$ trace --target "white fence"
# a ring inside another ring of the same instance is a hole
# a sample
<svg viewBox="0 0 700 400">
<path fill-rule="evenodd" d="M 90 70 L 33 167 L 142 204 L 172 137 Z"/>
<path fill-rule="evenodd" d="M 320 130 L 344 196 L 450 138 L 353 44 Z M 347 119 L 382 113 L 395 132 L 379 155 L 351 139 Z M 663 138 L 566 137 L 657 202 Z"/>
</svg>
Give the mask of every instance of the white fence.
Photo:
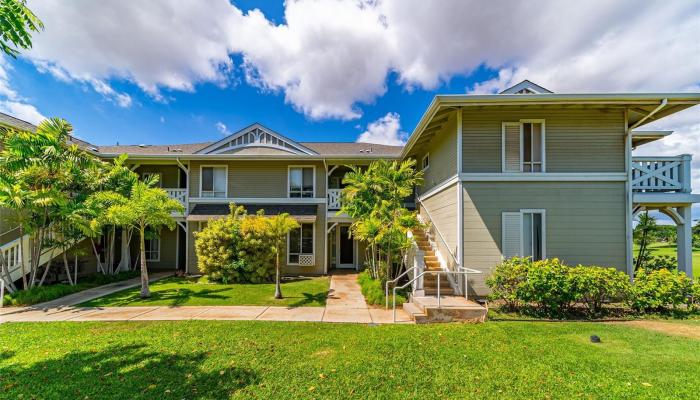
<svg viewBox="0 0 700 400">
<path fill-rule="evenodd" d="M 632 162 L 632 189 L 639 192 L 691 192 L 691 167 L 692 155 L 682 155 L 673 157 L 633 157 Z"/>
</svg>

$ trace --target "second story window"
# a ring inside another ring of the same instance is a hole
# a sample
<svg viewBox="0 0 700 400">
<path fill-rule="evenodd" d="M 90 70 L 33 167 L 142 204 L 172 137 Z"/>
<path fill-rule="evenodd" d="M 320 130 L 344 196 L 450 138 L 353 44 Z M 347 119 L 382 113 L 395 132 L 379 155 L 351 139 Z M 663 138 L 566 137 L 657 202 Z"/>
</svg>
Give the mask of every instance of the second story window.
<svg viewBox="0 0 700 400">
<path fill-rule="evenodd" d="M 200 197 L 206 197 L 225 198 L 227 195 L 227 168 L 224 166 L 201 166 L 201 184 Z"/>
<path fill-rule="evenodd" d="M 429 153 L 425 153 L 427 154 L 422 158 L 421 169 L 424 171 L 428 169 L 430 164 L 429 155 Z"/>
<path fill-rule="evenodd" d="M 502 128 L 502 168 L 503 172 L 545 172 L 545 130 L 544 121 L 538 120 L 524 120 L 519 122 L 504 122 Z"/>
<path fill-rule="evenodd" d="M 289 167 L 288 186 L 288 196 L 291 198 L 314 198 L 314 167 Z"/>
</svg>

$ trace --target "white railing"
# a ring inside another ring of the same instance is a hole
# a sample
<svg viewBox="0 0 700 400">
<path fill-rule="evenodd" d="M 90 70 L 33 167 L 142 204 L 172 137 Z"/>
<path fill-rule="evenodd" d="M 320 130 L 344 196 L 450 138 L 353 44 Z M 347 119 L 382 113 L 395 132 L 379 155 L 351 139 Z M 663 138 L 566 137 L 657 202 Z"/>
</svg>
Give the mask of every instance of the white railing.
<svg viewBox="0 0 700 400">
<path fill-rule="evenodd" d="M 393 295 L 392 304 L 392 308 L 393 322 L 396 322 L 396 293 L 397 289 L 403 289 L 410 285 L 415 281 L 422 279 L 424 275 L 432 274 L 437 276 L 437 307 L 441 308 L 441 275 L 447 275 L 448 277 L 456 277 L 463 276 L 464 288 L 464 296 L 467 301 L 468 299 L 468 274 L 481 274 L 481 271 L 463 267 L 459 267 L 457 271 L 433 270 L 425 270 L 406 283 L 400 286 L 394 286 L 392 294 Z"/>
<path fill-rule="evenodd" d="M 419 204 L 425 212 L 427 219 L 425 222 L 423 216 L 418 213 L 418 220 L 428 226 L 427 231 L 427 235 L 432 249 L 437 257 L 440 264 L 443 270 L 454 271 L 458 270 L 461 266 L 461 264 L 457 257 L 451 250 L 444 236 L 432 221 L 432 217 L 425 205 L 418 201 Z M 460 282 L 456 281 L 454 276 L 448 275 L 448 279 L 451 285 L 456 292 L 459 293 L 461 287 Z M 450 257 L 450 260 L 445 259 L 440 248 L 443 247 Z M 451 265 L 454 268 L 450 269 Z"/>
<path fill-rule="evenodd" d="M 183 188 L 164 188 L 170 198 L 177 200 L 187 209 L 188 202 L 187 189 Z"/>
<path fill-rule="evenodd" d="M 11 280 L 13 281 L 21 277 L 21 273 L 16 272 L 21 268 L 22 259 L 21 248 L 22 238 L 18 238 L 10 242 L 0 246 L 0 263 L 2 263 L 3 269 L 0 276 L 0 280 L 6 279 L 5 272 L 9 274 Z"/>
<path fill-rule="evenodd" d="M 409 230 L 408 237 L 412 240 L 412 244 L 406 254 L 404 262 L 406 270 L 394 279 L 390 280 L 385 283 L 385 297 L 386 307 L 388 310 L 389 294 L 389 285 L 394 285 L 402 278 L 407 275 L 409 280 L 413 281 L 413 278 L 420 275 L 425 269 L 424 252 L 419 249 L 414 239 L 413 235 Z M 416 291 L 423 289 L 423 278 L 416 280 L 412 286 L 412 294 L 415 295 Z"/>
<path fill-rule="evenodd" d="M 328 205 L 328 209 L 331 210 L 339 210 L 341 207 L 341 197 L 342 189 L 328 189 L 327 197 Z"/>
<path fill-rule="evenodd" d="M 688 154 L 671 157 L 632 157 L 632 187 L 634 191 L 643 192 L 691 192 L 691 166 L 692 156 Z"/>
</svg>

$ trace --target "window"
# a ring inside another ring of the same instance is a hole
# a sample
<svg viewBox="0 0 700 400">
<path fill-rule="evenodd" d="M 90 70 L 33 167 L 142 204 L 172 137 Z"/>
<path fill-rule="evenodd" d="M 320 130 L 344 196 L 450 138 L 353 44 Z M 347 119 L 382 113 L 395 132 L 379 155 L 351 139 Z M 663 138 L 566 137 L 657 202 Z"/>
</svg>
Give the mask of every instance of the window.
<svg viewBox="0 0 700 400">
<path fill-rule="evenodd" d="M 314 189 L 314 167 L 289 167 L 288 186 L 288 194 L 290 198 L 312 198 L 315 196 Z"/>
<path fill-rule="evenodd" d="M 142 175 L 142 179 L 143 181 L 147 181 L 153 177 L 155 176 L 157 179 L 156 187 L 162 187 L 162 173 L 158 172 L 143 172 Z"/>
<path fill-rule="evenodd" d="M 309 265 L 313 265 L 314 243 L 314 223 L 301 223 L 300 227 L 290 232 L 288 238 L 288 264 Z"/>
<path fill-rule="evenodd" d="M 523 120 L 519 122 L 504 122 L 502 128 L 502 139 L 503 145 L 502 168 L 503 172 L 545 172 L 545 128 L 544 121 L 540 120 Z"/>
<path fill-rule="evenodd" d="M 502 215 L 502 253 L 504 258 L 521 257 L 530 257 L 534 260 L 540 260 L 546 258 L 545 235 L 545 210 L 522 210 L 518 212 L 504 212 Z"/>
<path fill-rule="evenodd" d="M 200 197 L 206 197 L 223 198 L 227 196 L 227 166 L 201 166 L 201 182 Z"/>
<path fill-rule="evenodd" d="M 422 162 L 421 164 L 422 170 L 427 170 L 429 167 L 429 153 L 428 153 L 422 158 Z"/>
<path fill-rule="evenodd" d="M 160 260 L 160 237 L 156 234 L 146 235 L 145 242 L 145 255 L 146 261 L 151 261 L 156 262 Z"/>
</svg>

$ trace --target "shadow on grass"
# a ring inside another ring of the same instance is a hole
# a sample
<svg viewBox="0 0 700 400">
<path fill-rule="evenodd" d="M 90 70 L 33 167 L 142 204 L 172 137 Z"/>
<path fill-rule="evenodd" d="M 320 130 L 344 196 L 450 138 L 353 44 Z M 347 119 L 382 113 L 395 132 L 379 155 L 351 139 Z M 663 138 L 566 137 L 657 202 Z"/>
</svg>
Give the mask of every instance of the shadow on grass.
<svg viewBox="0 0 700 400">
<path fill-rule="evenodd" d="M 151 296 L 147 299 L 143 299 L 137 294 L 122 299 L 116 300 L 113 305 L 117 306 L 124 305 L 135 302 L 140 302 L 145 303 L 159 301 L 164 301 L 169 303 L 168 306 L 180 306 L 187 303 L 192 299 L 213 299 L 224 300 L 229 298 L 229 296 L 217 294 L 219 293 L 228 291 L 228 288 L 214 289 L 207 289 L 195 291 L 190 289 L 182 288 L 175 289 L 169 289 L 154 291 L 151 292 Z"/>
<path fill-rule="evenodd" d="M 296 298 L 300 299 L 290 304 L 289 303 L 289 307 L 299 307 L 314 303 L 317 303 L 321 305 L 326 305 L 326 300 L 328 296 L 328 291 L 325 292 L 315 293 L 301 293 L 303 297 L 289 296 L 284 297 L 288 299 Z"/>
<path fill-rule="evenodd" d="M 9 398 L 75 399 L 79 398 L 128 399 L 177 398 L 198 399 L 229 398 L 235 391 L 259 383 L 259 376 L 251 369 L 231 367 L 209 371 L 202 370 L 200 366 L 208 360 L 205 352 L 197 352 L 184 355 L 153 351 L 143 345 L 111 346 L 98 351 L 72 352 L 57 359 L 51 359 L 23 365 L 13 364 L 0 368 L 0 386 Z"/>
</svg>

